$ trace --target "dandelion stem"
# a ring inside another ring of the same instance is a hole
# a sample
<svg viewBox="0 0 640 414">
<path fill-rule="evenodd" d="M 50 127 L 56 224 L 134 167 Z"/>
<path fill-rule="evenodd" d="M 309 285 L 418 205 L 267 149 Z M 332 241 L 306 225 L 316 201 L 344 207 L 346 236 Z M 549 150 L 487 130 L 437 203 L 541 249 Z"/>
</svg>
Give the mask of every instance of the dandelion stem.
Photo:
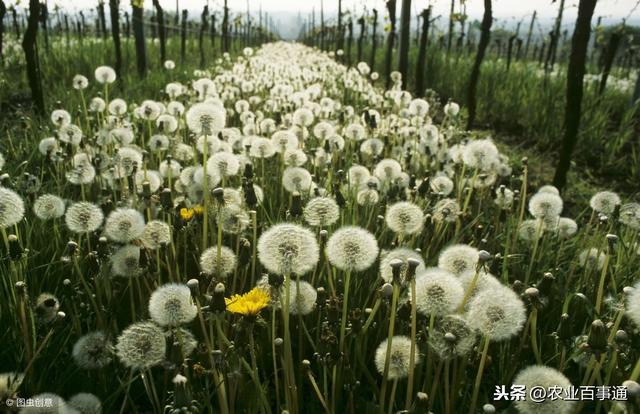
<svg viewBox="0 0 640 414">
<path fill-rule="evenodd" d="M 480 362 L 475 380 L 474 385 L 471 402 L 470 405 L 469 414 L 474 414 L 478 396 L 481 382 L 485 365 L 489 347 L 489 338 L 485 336 L 483 339 L 483 347 Z"/>
</svg>

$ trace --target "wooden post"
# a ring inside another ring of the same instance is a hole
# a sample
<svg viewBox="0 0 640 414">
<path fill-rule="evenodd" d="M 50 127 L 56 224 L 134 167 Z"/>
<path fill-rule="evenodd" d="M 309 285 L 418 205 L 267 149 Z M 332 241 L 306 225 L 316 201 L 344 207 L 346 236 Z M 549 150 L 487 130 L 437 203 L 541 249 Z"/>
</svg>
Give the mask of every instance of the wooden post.
<svg viewBox="0 0 640 414">
<path fill-rule="evenodd" d="M 40 10 L 40 20 L 44 36 L 45 49 L 48 53 L 49 50 L 49 41 L 48 20 L 49 16 L 48 9 L 46 1 L 43 3 L 41 3 Z"/>
<path fill-rule="evenodd" d="M 468 131 L 472 128 L 476 115 L 476 108 L 477 104 L 476 100 L 477 86 L 480 75 L 480 70 L 483 59 L 490 41 L 490 35 L 492 23 L 492 0 L 484 0 L 484 13 L 481 25 L 481 31 L 480 38 L 476 55 L 469 82 L 468 91 L 468 98 L 467 102 L 469 115 L 466 128 Z"/>
<path fill-rule="evenodd" d="M 534 9 L 530 23 L 528 31 L 525 46 L 524 53 L 525 61 L 528 57 L 528 53 L 532 36 L 535 20 L 537 15 L 537 11 L 535 10 Z"/>
<path fill-rule="evenodd" d="M 102 38 L 106 41 L 107 37 L 106 20 L 104 0 L 99 0 L 97 9 L 100 22 Z"/>
<path fill-rule="evenodd" d="M 215 13 L 211 13 L 211 15 L 210 38 L 212 48 L 215 50 L 215 43 L 216 25 L 216 17 Z"/>
<path fill-rule="evenodd" d="M 571 43 L 571 51 L 567 74 L 567 86 L 564 122 L 565 130 L 558 163 L 553 182 L 556 187 L 561 190 L 566 186 L 567 176 L 570 166 L 572 155 L 577 139 L 580 124 L 582 99 L 583 95 L 585 67 L 587 52 L 591 29 L 591 21 L 597 0 L 580 0 L 578 8 L 578 15 Z"/>
<path fill-rule="evenodd" d="M 4 34 L 4 19 L 7 12 L 7 9 L 4 0 L 0 0 L 0 63 L 4 62 L 3 48 Z"/>
<path fill-rule="evenodd" d="M 37 49 L 37 37 L 38 25 L 41 14 L 41 5 L 39 0 L 29 0 L 29 12 L 26 30 L 22 41 L 22 45 L 25 55 L 27 76 L 32 94 L 32 98 L 36 113 L 43 116 L 45 113 L 45 108 L 39 63 Z"/>
<path fill-rule="evenodd" d="M 558 43 L 559 42 L 561 26 L 565 0 L 560 0 L 558 15 L 556 20 L 554 29 L 552 32 L 550 43 L 547 52 L 548 53 L 546 62 L 545 63 L 545 71 L 553 70 L 553 67 L 555 63 Z"/>
<path fill-rule="evenodd" d="M 387 0 L 386 5 L 389 13 L 390 29 L 389 33 L 387 37 L 387 46 L 385 58 L 385 86 L 388 90 L 391 86 L 391 80 L 392 56 L 395 39 L 396 31 L 396 14 L 396 0 Z"/>
<path fill-rule="evenodd" d="M 602 72 L 599 86 L 598 90 L 598 94 L 601 95 L 604 91 L 606 87 L 608 77 L 614 61 L 623 33 L 623 27 L 612 31 L 610 36 L 609 43 L 606 49 L 604 60 L 604 64 Z"/>
<path fill-rule="evenodd" d="M 165 26 L 164 11 L 160 4 L 159 0 L 153 0 L 153 4 L 156 10 L 157 19 L 158 27 L 158 31 L 160 46 L 160 67 L 163 67 L 164 63 L 166 60 L 166 34 L 167 34 Z"/>
<path fill-rule="evenodd" d="M 361 16 L 358 20 L 358 24 L 360 25 L 360 31 L 357 43 L 357 61 L 358 63 L 362 61 L 363 44 L 366 31 L 366 23 L 365 16 Z"/>
<path fill-rule="evenodd" d="M 377 33 L 378 19 L 378 13 L 376 9 L 373 9 L 372 30 L 372 40 L 371 53 L 369 63 L 372 72 L 375 71 L 375 67 L 377 47 L 377 36 L 376 31 Z"/>
<path fill-rule="evenodd" d="M 447 56 L 449 55 L 451 50 L 452 44 L 453 34 L 454 28 L 455 0 L 451 0 L 450 11 L 449 20 L 449 24 L 447 40 Z"/>
<path fill-rule="evenodd" d="M 183 9 L 185 10 L 182 10 L 181 29 L 181 62 L 184 64 L 186 57 L 186 47 L 187 25 L 188 13 L 187 9 Z"/>
<path fill-rule="evenodd" d="M 222 47 L 223 51 L 228 53 L 230 48 L 229 27 L 229 10 L 227 0 L 224 0 L 223 18 L 222 27 L 223 36 L 222 37 Z"/>
<path fill-rule="evenodd" d="M 344 34 L 343 36 L 342 14 L 342 0 L 338 0 L 338 6 L 337 27 L 337 35 L 336 50 L 341 49 L 343 49 L 343 42 Z"/>
<path fill-rule="evenodd" d="M 353 22 L 351 18 L 348 20 L 347 27 L 348 32 L 347 45 L 346 51 L 347 61 L 347 65 L 351 67 L 352 61 L 352 54 L 353 32 Z"/>
<path fill-rule="evenodd" d="M 111 25 L 111 29 L 112 39 L 114 44 L 115 62 L 114 69 L 117 75 L 117 79 L 122 79 L 122 60 L 121 41 L 120 36 L 119 13 L 119 6 L 120 0 L 109 0 L 109 4 Z"/>
<path fill-rule="evenodd" d="M 400 30 L 398 64 L 398 71 L 401 72 L 404 89 L 406 89 L 408 84 L 408 58 L 410 43 L 411 5 L 411 0 L 402 0 L 400 26 Z"/>
<path fill-rule="evenodd" d="M 146 47 L 144 33 L 144 16 L 143 1 L 139 0 L 132 0 L 132 20 L 135 43 L 137 68 L 139 77 L 143 79 L 146 75 L 147 66 L 146 57 Z"/>
<path fill-rule="evenodd" d="M 201 24 L 199 32 L 198 44 L 199 48 L 200 56 L 200 67 L 204 69 L 205 65 L 204 39 L 204 35 L 208 28 L 208 17 L 209 13 L 208 9 L 208 5 L 205 5 L 203 11 L 201 15 Z"/>
<path fill-rule="evenodd" d="M 425 81 L 426 54 L 428 39 L 431 11 L 431 6 L 421 12 L 422 21 L 422 29 L 420 38 L 417 64 L 416 71 L 416 81 L 415 92 L 416 96 L 421 97 L 424 95 L 425 84 L 424 79 Z"/>
</svg>

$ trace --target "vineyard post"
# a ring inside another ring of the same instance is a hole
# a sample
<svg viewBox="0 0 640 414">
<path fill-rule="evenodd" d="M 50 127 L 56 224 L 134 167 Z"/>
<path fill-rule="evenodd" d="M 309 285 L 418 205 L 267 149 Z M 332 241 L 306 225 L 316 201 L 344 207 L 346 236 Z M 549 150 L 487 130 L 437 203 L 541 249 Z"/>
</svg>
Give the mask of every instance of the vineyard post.
<svg viewBox="0 0 640 414">
<path fill-rule="evenodd" d="M 161 6 L 159 0 L 153 0 L 153 4 L 156 10 L 157 17 L 158 31 L 160 46 L 160 65 L 162 66 L 166 58 L 166 31 L 164 19 L 164 11 Z"/>
<path fill-rule="evenodd" d="M 423 97 L 425 88 L 424 81 L 425 72 L 426 54 L 431 12 L 431 5 L 428 8 L 423 10 L 420 16 L 422 17 L 422 28 L 419 45 L 419 50 L 416 71 L 416 86 L 415 90 L 416 96 Z"/>
<path fill-rule="evenodd" d="M 140 78 L 144 78 L 146 75 L 147 64 L 146 59 L 146 47 L 144 35 L 144 16 L 143 1 L 139 0 L 132 0 L 132 20 L 135 44 L 137 68 L 138 74 Z"/>
<path fill-rule="evenodd" d="M 399 45 L 398 70 L 402 76 L 402 80 L 406 90 L 408 83 L 408 61 L 410 42 L 411 7 L 411 0 L 402 0 Z"/>
<path fill-rule="evenodd" d="M 32 94 L 32 98 L 36 112 L 40 115 L 44 115 L 45 109 L 40 70 L 37 49 L 37 37 L 38 25 L 41 12 L 41 3 L 37 0 L 29 0 L 29 12 L 26 30 L 21 44 L 25 54 L 27 76 Z"/>
<path fill-rule="evenodd" d="M 387 38 L 387 46 L 385 58 L 385 88 L 389 89 L 391 86 L 392 56 L 395 39 L 396 31 L 396 0 L 387 0 L 386 5 L 389 13 L 390 29 Z"/>
<path fill-rule="evenodd" d="M 492 0 L 484 0 L 484 13 L 481 25 L 481 31 L 479 43 L 468 86 L 468 95 L 467 104 L 469 113 L 466 128 L 467 130 L 471 129 L 475 120 L 477 103 L 476 100 L 477 86 L 480 75 L 480 68 L 488 45 L 490 41 L 491 28 L 492 24 Z"/>
<path fill-rule="evenodd" d="M 122 63 L 122 56 L 120 36 L 119 15 L 119 6 L 120 0 L 109 0 L 109 5 L 111 25 L 111 30 L 112 38 L 114 45 L 115 62 L 114 69 L 119 79 L 121 79 Z"/>
</svg>

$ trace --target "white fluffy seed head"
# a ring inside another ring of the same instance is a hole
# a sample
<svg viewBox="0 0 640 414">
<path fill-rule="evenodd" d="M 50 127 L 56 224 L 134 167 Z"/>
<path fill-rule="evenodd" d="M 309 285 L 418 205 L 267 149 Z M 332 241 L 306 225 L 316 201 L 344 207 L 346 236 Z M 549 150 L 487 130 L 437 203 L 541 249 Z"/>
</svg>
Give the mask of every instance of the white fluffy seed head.
<svg viewBox="0 0 640 414">
<path fill-rule="evenodd" d="M 432 216 L 433 221 L 438 223 L 440 222 L 455 223 L 459 216 L 461 212 L 460 207 L 458 203 L 455 199 L 450 198 L 446 198 L 437 202 L 433 209 Z"/>
<path fill-rule="evenodd" d="M 405 336 L 396 335 L 391 338 L 391 350 L 388 364 L 387 379 L 401 379 L 407 377 L 409 373 L 411 350 L 411 339 Z M 375 364 L 378 371 L 381 375 L 384 375 L 387 358 L 388 339 L 385 339 L 378 347 L 375 354 Z M 414 348 L 414 360 L 416 365 L 420 363 L 421 357 L 416 346 Z"/>
<path fill-rule="evenodd" d="M 144 218 L 140 212 L 134 209 L 128 208 L 119 208 L 110 213 L 105 224 L 105 233 L 108 238 L 117 242 L 126 243 L 139 238 L 143 233 L 145 229 L 145 225 Z"/>
<path fill-rule="evenodd" d="M 577 233 L 578 227 L 577 223 L 571 218 L 562 217 L 558 219 L 557 230 L 558 237 L 563 239 L 567 239 L 571 237 Z"/>
<path fill-rule="evenodd" d="M 212 247 L 207 249 L 201 254 L 200 261 L 200 265 L 201 271 L 209 275 L 216 275 L 221 278 L 227 277 L 236 270 L 237 259 L 235 253 L 229 248 L 225 246 L 221 246 L 220 253 L 220 260 L 218 260 L 218 251 L 217 247 Z"/>
<path fill-rule="evenodd" d="M 59 197 L 52 194 L 45 194 L 37 198 L 33 206 L 34 213 L 40 220 L 49 220 L 59 218 L 63 216 L 65 211 L 65 202 Z"/>
<path fill-rule="evenodd" d="M 416 276 L 416 296 L 415 300 L 417 311 L 426 316 L 436 315 L 437 316 L 443 316 L 454 312 L 462 302 L 464 295 L 464 291 L 461 282 L 451 273 L 440 268 L 432 267 L 423 271 Z M 413 300 L 410 293 L 409 297 Z"/>
<path fill-rule="evenodd" d="M 312 179 L 311 175 L 308 170 L 300 167 L 290 167 L 285 169 L 282 179 L 282 183 L 285 189 L 290 192 L 298 192 L 302 194 L 307 193 L 310 191 L 312 184 Z"/>
<path fill-rule="evenodd" d="M 417 205 L 410 202 L 402 201 L 394 204 L 388 207 L 385 218 L 388 227 L 395 233 L 403 235 L 410 235 L 419 233 L 422 230 L 424 222 L 424 216 L 421 208 Z"/>
<path fill-rule="evenodd" d="M 263 233 L 260 237 L 257 245 L 258 257 L 262 265 L 270 272 L 281 275 L 285 275 L 291 273 L 298 275 L 306 274 L 314 268 L 318 262 L 319 258 L 319 247 L 316 239 L 313 233 L 306 228 L 296 224 L 290 223 L 282 223 L 273 226 Z"/>
<path fill-rule="evenodd" d="M 591 197 L 590 202 L 589 202 L 592 209 L 600 213 L 609 215 L 613 213 L 615 209 L 621 202 L 619 195 L 613 192 L 609 191 L 603 191 L 597 193 Z"/>
<path fill-rule="evenodd" d="M 155 324 L 151 322 L 139 322 L 131 325 L 123 331 L 117 340 L 116 348 L 116 352 L 121 362 L 126 366 L 133 369 L 140 370 L 146 369 L 159 364 L 165 359 L 166 347 L 165 337 L 163 331 Z"/>
<path fill-rule="evenodd" d="M 0 187 L 0 228 L 5 229 L 18 223 L 23 219 L 25 211 L 23 199 L 15 192 L 9 189 Z"/>
<path fill-rule="evenodd" d="M 580 266 L 587 268 L 591 270 L 600 270 L 603 268 L 605 259 L 605 253 L 597 248 L 590 248 L 584 250 L 580 253 L 578 258 Z"/>
<path fill-rule="evenodd" d="M 196 103 L 187 110 L 186 117 L 187 127 L 194 133 L 208 135 L 215 135 L 225 127 L 226 117 L 226 113 L 224 109 L 216 105 L 207 103 Z"/>
<path fill-rule="evenodd" d="M 303 211 L 303 215 L 306 222 L 310 225 L 316 227 L 323 227 L 332 225 L 339 219 L 340 215 L 339 207 L 336 201 L 330 197 L 315 197 L 308 202 Z"/>
<path fill-rule="evenodd" d="M 102 414 L 102 404 L 99 398 L 93 394 L 89 393 L 78 393 L 70 398 L 67 404 L 81 414 Z"/>
<path fill-rule="evenodd" d="M 466 317 L 470 325 L 491 341 L 501 341 L 509 339 L 520 332 L 526 319 L 526 312 L 525 307 L 522 301 L 514 291 L 506 287 L 503 286 L 492 289 L 485 289 L 481 291 L 470 301 Z"/>
<path fill-rule="evenodd" d="M 550 192 L 544 192 L 542 193 L 538 192 L 531 197 L 529 201 L 529 211 L 535 218 L 542 219 L 557 217 L 561 214 L 563 207 L 563 201 L 561 197 Z"/>
<path fill-rule="evenodd" d="M 635 323 L 638 328 L 640 328 L 640 282 L 637 282 L 627 297 L 626 306 L 626 313 L 629 318 Z"/>
<path fill-rule="evenodd" d="M 429 336 L 429 346 L 433 349 L 440 359 L 449 359 L 466 356 L 471 352 L 476 342 L 477 336 L 475 331 L 464 318 L 457 315 L 449 315 L 439 319 L 435 326 L 433 334 Z"/>
<path fill-rule="evenodd" d="M 149 314 L 154 321 L 161 326 L 166 326 L 173 327 L 185 324 L 190 322 L 197 316 L 197 309 L 191 297 L 191 292 L 188 286 L 184 284 L 171 283 L 158 287 L 152 294 L 149 301 Z"/>
<path fill-rule="evenodd" d="M 141 240 L 145 248 L 153 250 L 157 249 L 163 245 L 171 242 L 171 229 L 168 224 L 160 220 L 152 220 L 146 224 L 143 232 L 141 236 Z"/>
<path fill-rule="evenodd" d="M 362 271 L 368 269 L 375 261 L 379 252 L 377 241 L 374 235 L 367 230 L 356 226 L 345 226 L 333 233 L 327 242 L 326 252 L 329 262 L 341 270 L 346 271 Z"/>
<path fill-rule="evenodd" d="M 90 202 L 78 202 L 71 205 L 67 210 L 65 216 L 65 222 L 70 231 L 77 233 L 89 233 L 98 229 L 102 224 L 104 219 L 104 215 L 100 207 Z"/>
<path fill-rule="evenodd" d="M 574 401 L 565 400 L 562 396 L 564 391 L 568 390 L 572 385 L 570 381 L 559 371 L 553 368 L 541 365 L 535 365 L 524 368 L 520 371 L 513 380 L 513 384 L 524 385 L 526 391 L 524 399 L 516 400 L 514 404 L 520 413 L 525 414 L 542 414 L 546 413 L 563 414 L 568 414 L 574 412 Z M 550 398 L 548 397 L 541 401 L 539 397 L 531 399 L 531 391 L 536 387 L 541 387 L 546 390 L 559 387 L 563 390 L 560 392 L 561 398 Z"/>
<path fill-rule="evenodd" d="M 479 253 L 476 248 L 463 244 L 456 244 L 448 247 L 441 251 L 438 260 L 438 267 L 459 276 L 464 273 L 470 271 L 474 271 L 479 259 Z"/>
<path fill-rule="evenodd" d="M 635 230 L 640 230 L 640 203 L 628 203 L 621 206 L 620 211 L 619 221 L 623 224 Z"/>
<path fill-rule="evenodd" d="M 114 276 L 125 277 L 129 277 L 136 276 L 139 272 L 140 248 L 135 245 L 126 245 L 115 251 L 115 252 L 111 257 L 111 271 Z"/>
<path fill-rule="evenodd" d="M 298 279 L 290 281 L 289 313 L 295 315 L 299 314 L 302 315 L 306 315 L 310 313 L 315 309 L 317 297 L 317 291 L 310 283 Z M 280 296 L 281 305 L 285 304 L 285 298 Z"/>
<path fill-rule="evenodd" d="M 475 140 L 468 143 L 464 148 L 462 155 L 463 162 L 469 167 L 473 169 L 477 169 L 483 171 L 489 171 L 494 169 L 499 162 L 499 153 L 494 143 L 489 139 L 484 139 L 480 140 Z"/>
<path fill-rule="evenodd" d="M 112 359 L 112 349 L 113 345 L 104 332 L 100 331 L 95 331 L 86 334 L 80 337 L 73 346 L 72 357 L 75 363 L 81 368 L 87 370 L 102 368 L 110 363 Z"/>
</svg>

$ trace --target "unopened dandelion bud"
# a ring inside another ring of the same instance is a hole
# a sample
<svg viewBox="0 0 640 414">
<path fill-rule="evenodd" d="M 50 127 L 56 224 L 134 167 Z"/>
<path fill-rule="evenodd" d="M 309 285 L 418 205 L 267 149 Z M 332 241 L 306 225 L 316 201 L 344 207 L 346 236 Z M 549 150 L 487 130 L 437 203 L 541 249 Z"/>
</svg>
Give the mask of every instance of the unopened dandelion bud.
<svg viewBox="0 0 640 414">
<path fill-rule="evenodd" d="M 333 187 L 333 191 L 336 203 L 337 203 L 339 207 L 343 207 L 346 205 L 346 201 L 343 194 L 341 193 L 340 189 L 339 184 L 335 183 Z"/>
<path fill-rule="evenodd" d="M 421 264 L 422 264 L 420 260 L 411 257 L 407 259 L 407 267 L 405 275 L 405 279 L 408 283 L 409 282 L 415 278 L 416 270 Z"/>
<path fill-rule="evenodd" d="M 67 248 L 69 255 L 71 255 L 75 254 L 78 248 L 78 244 L 77 243 L 73 241 L 69 241 L 67 244 Z"/>
<path fill-rule="evenodd" d="M 101 236 L 98 241 L 98 253 L 100 257 L 104 258 L 108 256 L 109 255 L 109 251 L 108 240 L 105 236 Z"/>
<path fill-rule="evenodd" d="M 454 343 L 458 340 L 457 339 L 456 335 L 450 332 L 446 332 L 444 336 L 444 339 L 448 342 L 452 344 L 456 344 Z"/>
<path fill-rule="evenodd" d="M 616 342 L 621 343 L 623 343 L 627 341 L 628 339 L 628 334 L 623 330 L 618 330 L 615 335 L 615 338 Z"/>
<path fill-rule="evenodd" d="M 512 283 L 511 288 L 517 293 L 522 293 L 525 288 L 525 286 L 523 282 L 519 280 L 516 280 Z"/>
<path fill-rule="evenodd" d="M 189 288 L 193 297 L 198 297 L 200 293 L 199 286 L 199 282 L 198 280 L 194 278 L 187 281 L 187 285 Z"/>
<path fill-rule="evenodd" d="M 386 298 L 390 297 L 393 293 L 393 287 L 390 283 L 386 283 L 380 288 L 380 292 L 382 297 Z"/>
<path fill-rule="evenodd" d="M 66 313 L 62 311 L 58 311 L 56 315 L 56 316 L 58 320 L 62 320 L 62 319 L 66 318 Z"/>
<path fill-rule="evenodd" d="M 19 281 L 15 283 L 15 285 L 16 293 L 21 294 L 27 293 L 26 292 L 26 285 L 24 281 Z"/>
<path fill-rule="evenodd" d="M 309 370 L 311 365 L 311 362 L 309 360 L 305 359 L 301 361 L 302 365 L 305 370 Z"/>
<path fill-rule="evenodd" d="M 560 321 L 557 333 L 559 339 L 563 341 L 568 341 L 572 336 L 570 321 L 569 315 L 567 313 L 563 313 L 560 318 Z"/>
<path fill-rule="evenodd" d="M 252 256 L 251 242 L 243 237 L 240 241 L 240 249 L 238 257 L 238 264 L 241 266 L 247 266 L 251 262 Z"/>
<path fill-rule="evenodd" d="M 606 237 L 608 244 L 608 252 L 610 255 L 615 253 L 615 249 L 616 243 L 618 240 L 618 236 L 613 234 L 607 234 Z"/>
<path fill-rule="evenodd" d="M 160 202 L 162 206 L 166 211 L 170 211 L 171 210 L 173 206 L 172 197 L 172 192 L 170 188 L 165 188 L 161 191 L 160 196 Z"/>
<path fill-rule="evenodd" d="M 325 305 L 326 301 L 326 291 L 324 287 L 319 287 L 316 289 L 317 295 L 317 306 L 322 309 Z"/>
<path fill-rule="evenodd" d="M 282 338 L 278 337 L 274 339 L 274 345 L 278 347 L 282 345 L 284 341 Z"/>
<path fill-rule="evenodd" d="M 640 384 L 637 382 L 633 380 L 627 380 L 621 383 L 622 386 L 627 388 L 627 391 L 629 395 L 636 398 L 640 397 Z"/>
<path fill-rule="evenodd" d="M 219 187 L 217 187 L 211 191 L 211 193 L 214 197 L 217 202 L 221 204 L 225 203 L 224 202 L 224 192 L 223 188 Z"/>
<path fill-rule="evenodd" d="M 537 299 L 539 295 L 539 291 L 537 288 L 531 287 L 525 290 L 524 294 L 532 300 Z"/>
<path fill-rule="evenodd" d="M 12 234 L 8 236 L 9 246 L 9 255 L 11 259 L 12 260 L 16 261 L 22 257 L 23 251 L 22 247 L 20 244 L 17 236 L 13 234 Z"/>
<path fill-rule="evenodd" d="M 210 305 L 210 309 L 214 312 L 224 312 L 226 309 L 226 305 L 224 297 L 225 293 L 225 285 L 222 283 L 218 283 L 214 289 L 214 293 L 212 297 Z"/>
<path fill-rule="evenodd" d="M 420 409 L 421 411 L 426 409 L 428 405 L 429 401 L 429 398 L 427 393 L 423 392 L 418 392 L 416 395 L 416 405 L 421 408 Z"/>
<path fill-rule="evenodd" d="M 321 245 L 323 245 L 325 244 L 327 239 L 328 239 L 328 231 L 323 229 L 319 232 L 319 236 Z"/>
<path fill-rule="evenodd" d="M 478 262 L 481 263 L 489 261 L 492 257 L 490 253 L 484 250 L 480 250 L 478 253 Z"/>
<path fill-rule="evenodd" d="M 254 175 L 253 170 L 253 165 L 251 164 L 246 164 L 244 168 L 244 172 L 243 173 L 245 179 L 250 180 L 252 179 Z"/>
<path fill-rule="evenodd" d="M 392 276 L 394 283 L 398 283 L 400 282 L 400 278 L 404 264 L 403 260 L 398 259 L 394 259 L 390 261 L 389 265 L 391 266 L 392 270 Z"/>
<path fill-rule="evenodd" d="M 483 406 L 483 413 L 486 414 L 492 414 L 496 413 L 496 409 L 494 405 L 488 403 L 484 405 Z"/>
<path fill-rule="evenodd" d="M 607 329 L 604 323 L 599 319 L 597 319 L 592 322 L 591 327 L 589 333 L 587 342 L 591 350 L 596 353 L 602 353 L 606 351 L 608 340 Z"/>
<path fill-rule="evenodd" d="M 289 211 L 292 217 L 298 217 L 303 213 L 301 196 L 298 192 L 294 192 L 292 195 Z"/>
<path fill-rule="evenodd" d="M 70 279 L 66 278 L 67 279 L 64 279 L 62 283 L 63 283 L 63 286 L 70 286 L 72 283 Z"/>
<path fill-rule="evenodd" d="M 550 294 L 553 283 L 555 280 L 555 278 L 552 273 L 549 272 L 545 272 L 542 279 L 538 284 L 537 287 L 539 291 L 542 296 L 547 296 Z"/>
<path fill-rule="evenodd" d="M 150 182 L 148 181 L 143 181 L 142 186 L 142 193 L 144 198 L 148 199 L 151 195 L 151 189 Z"/>
<path fill-rule="evenodd" d="M 522 157 L 521 160 L 521 162 L 523 166 L 527 166 L 528 164 L 528 157 Z"/>
</svg>

